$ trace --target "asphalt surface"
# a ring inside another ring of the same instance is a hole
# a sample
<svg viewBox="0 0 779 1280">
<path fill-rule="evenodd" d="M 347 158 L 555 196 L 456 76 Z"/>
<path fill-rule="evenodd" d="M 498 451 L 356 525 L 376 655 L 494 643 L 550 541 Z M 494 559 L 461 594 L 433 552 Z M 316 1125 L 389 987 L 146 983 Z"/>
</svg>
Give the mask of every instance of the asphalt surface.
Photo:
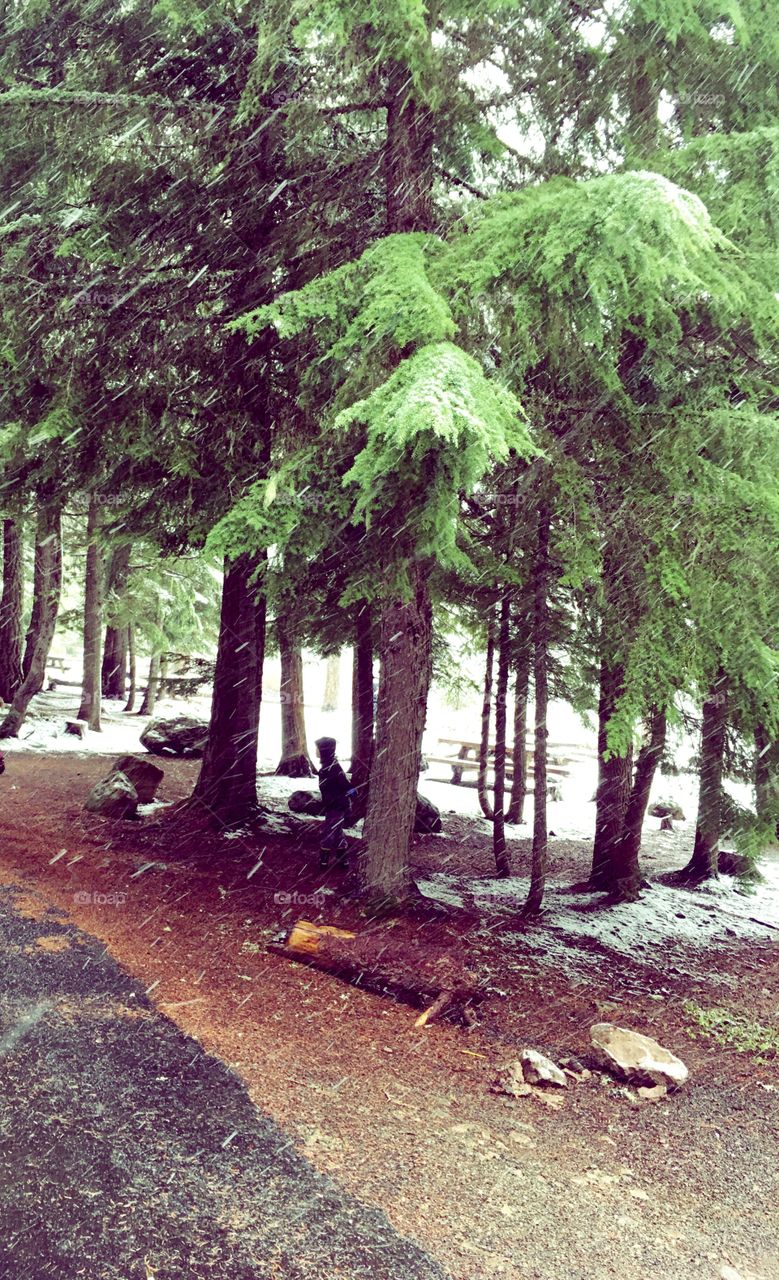
<svg viewBox="0 0 779 1280">
<path fill-rule="evenodd" d="M 98 941 L 51 916 L 35 921 L 20 916 L 13 891 L 0 891 L 0 1276 L 5 1280 L 264 1280 L 364 1280 L 447 1280 L 446 1275 L 423 1251 L 394 1231 L 384 1215 L 347 1195 L 294 1151 L 290 1137 L 254 1106 L 239 1078 L 154 1009 L 136 982 L 117 965 Z"/>
</svg>

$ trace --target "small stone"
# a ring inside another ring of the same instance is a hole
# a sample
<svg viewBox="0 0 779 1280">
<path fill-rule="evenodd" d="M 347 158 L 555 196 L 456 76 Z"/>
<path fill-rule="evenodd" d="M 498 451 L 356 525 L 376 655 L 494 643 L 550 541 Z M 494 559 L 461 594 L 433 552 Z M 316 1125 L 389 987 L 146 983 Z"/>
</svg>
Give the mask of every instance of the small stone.
<svg viewBox="0 0 779 1280">
<path fill-rule="evenodd" d="M 535 1088 L 531 1090 L 535 1099 L 546 1106 L 556 1110 L 561 1109 L 564 1105 L 564 1097 L 560 1094 L 547 1092 L 543 1089 Z"/>
<path fill-rule="evenodd" d="M 530 1049 L 524 1049 L 521 1055 L 521 1061 L 524 1079 L 532 1084 L 548 1084 L 563 1088 L 567 1087 L 568 1081 L 563 1071 L 547 1057 L 536 1050 Z"/>
<path fill-rule="evenodd" d="M 511 1141 L 519 1145 L 529 1147 L 536 1146 L 529 1134 L 516 1130 L 512 1130 L 509 1135 Z"/>
<path fill-rule="evenodd" d="M 531 1086 L 525 1082 L 522 1065 L 519 1061 L 515 1060 L 496 1078 L 491 1087 L 492 1092 L 502 1093 L 515 1098 L 527 1096 L 532 1092 Z"/>
<path fill-rule="evenodd" d="M 67 719 L 65 726 L 65 733 L 78 737 L 83 740 L 88 729 L 88 722 L 78 719 Z"/>
<path fill-rule="evenodd" d="M 738 1270 L 728 1264 L 723 1264 L 720 1269 L 720 1280 L 742 1280 L 742 1277 Z"/>
<path fill-rule="evenodd" d="M 576 1074 L 580 1075 L 584 1073 L 586 1069 L 579 1059 L 574 1056 L 568 1056 L 560 1059 L 560 1065 L 565 1069 L 567 1069 Z"/>
<path fill-rule="evenodd" d="M 666 1096 L 668 1091 L 667 1085 L 661 1083 L 651 1086 L 639 1086 L 637 1089 L 638 1096 L 643 1099 L 653 1101 Z"/>
</svg>

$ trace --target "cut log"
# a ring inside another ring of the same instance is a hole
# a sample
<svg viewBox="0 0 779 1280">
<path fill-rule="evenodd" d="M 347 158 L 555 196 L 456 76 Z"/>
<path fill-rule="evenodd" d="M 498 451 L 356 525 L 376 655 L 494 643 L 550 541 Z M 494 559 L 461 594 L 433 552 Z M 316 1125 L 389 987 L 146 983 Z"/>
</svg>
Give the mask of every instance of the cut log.
<svg viewBox="0 0 779 1280">
<path fill-rule="evenodd" d="M 315 954 L 320 948 L 323 938 L 332 937 L 347 939 L 353 939 L 357 936 L 352 932 L 343 930 L 330 926 L 319 926 L 307 921 L 299 920 L 293 928 L 287 940 L 286 947 L 294 951 L 299 951 L 309 954 Z"/>
<path fill-rule="evenodd" d="M 466 1026 L 473 1025 L 472 1007 L 484 999 L 486 993 L 472 974 L 445 954 L 431 964 L 422 959 L 400 957 L 394 962 L 385 945 L 380 948 L 380 957 L 368 956 L 363 949 L 372 942 L 345 930 L 298 920 L 285 943 L 270 943 L 266 950 L 295 962 L 305 964 L 353 986 L 400 1002 L 423 1011 L 416 1025 L 423 1026 L 439 1016 Z"/>
</svg>

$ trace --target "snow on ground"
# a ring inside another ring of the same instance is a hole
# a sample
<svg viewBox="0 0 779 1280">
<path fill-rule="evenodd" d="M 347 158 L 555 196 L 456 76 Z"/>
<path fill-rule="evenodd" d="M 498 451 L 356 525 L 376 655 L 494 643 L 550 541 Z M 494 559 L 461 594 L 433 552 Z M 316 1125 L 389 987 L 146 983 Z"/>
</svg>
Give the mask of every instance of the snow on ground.
<svg viewBox="0 0 779 1280">
<path fill-rule="evenodd" d="M 528 878 L 478 879 L 438 873 L 417 882 L 424 895 L 448 906 L 473 907 L 484 917 L 485 925 L 507 947 L 520 940 L 540 961 L 579 975 L 603 965 L 603 956 L 578 944 L 593 942 L 629 959 L 662 968 L 672 948 L 691 954 L 703 952 L 729 937 L 744 940 L 774 941 L 776 935 L 767 925 L 779 929 L 779 854 L 765 857 L 760 864 L 761 879 L 746 891 L 729 876 L 699 890 L 685 890 L 654 883 L 636 903 L 606 906 L 602 894 L 571 894 L 562 883 L 548 885 L 542 921 L 514 931 L 504 929 L 506 918 L 520 912 L 529 888 Z"/>
</svg>

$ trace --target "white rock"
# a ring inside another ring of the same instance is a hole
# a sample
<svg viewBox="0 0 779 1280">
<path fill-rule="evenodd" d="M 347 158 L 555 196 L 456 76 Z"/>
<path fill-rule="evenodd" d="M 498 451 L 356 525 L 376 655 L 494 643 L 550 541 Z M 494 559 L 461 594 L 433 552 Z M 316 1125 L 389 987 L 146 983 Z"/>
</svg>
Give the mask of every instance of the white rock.
<svg viewBox="0 0 779 1280">
<path fill-rule="evenodd" d="M 727 1264 L 723 1264 L 720 1270 L 720 1280 L 742 1280 L 740 1273 L 734 1268 Z"/>
<path fill-rule="evenodd" d="M 650 1037 L 605 1022 L 596 1024 L 590 1029 L 590 1037 L 595 1056 L 604 1067 L 622 1079 L 641 1085 L 665 1084 L 671 1087 L 679 1087 L 685 1083 L 689 1075 L 688 1068 L 681 1060 Z"/>
<path fill-rule="evenodd" d="M 521 1055 L 521 1061 L 524 1079 L 531 1084 L 550 1084 L 560 1087 L 567 1087 L 568 1082 L 565 1074 L 557 1065 L 544 1055 L 534 1049 L 524 1049 Z"/>
</svg>

